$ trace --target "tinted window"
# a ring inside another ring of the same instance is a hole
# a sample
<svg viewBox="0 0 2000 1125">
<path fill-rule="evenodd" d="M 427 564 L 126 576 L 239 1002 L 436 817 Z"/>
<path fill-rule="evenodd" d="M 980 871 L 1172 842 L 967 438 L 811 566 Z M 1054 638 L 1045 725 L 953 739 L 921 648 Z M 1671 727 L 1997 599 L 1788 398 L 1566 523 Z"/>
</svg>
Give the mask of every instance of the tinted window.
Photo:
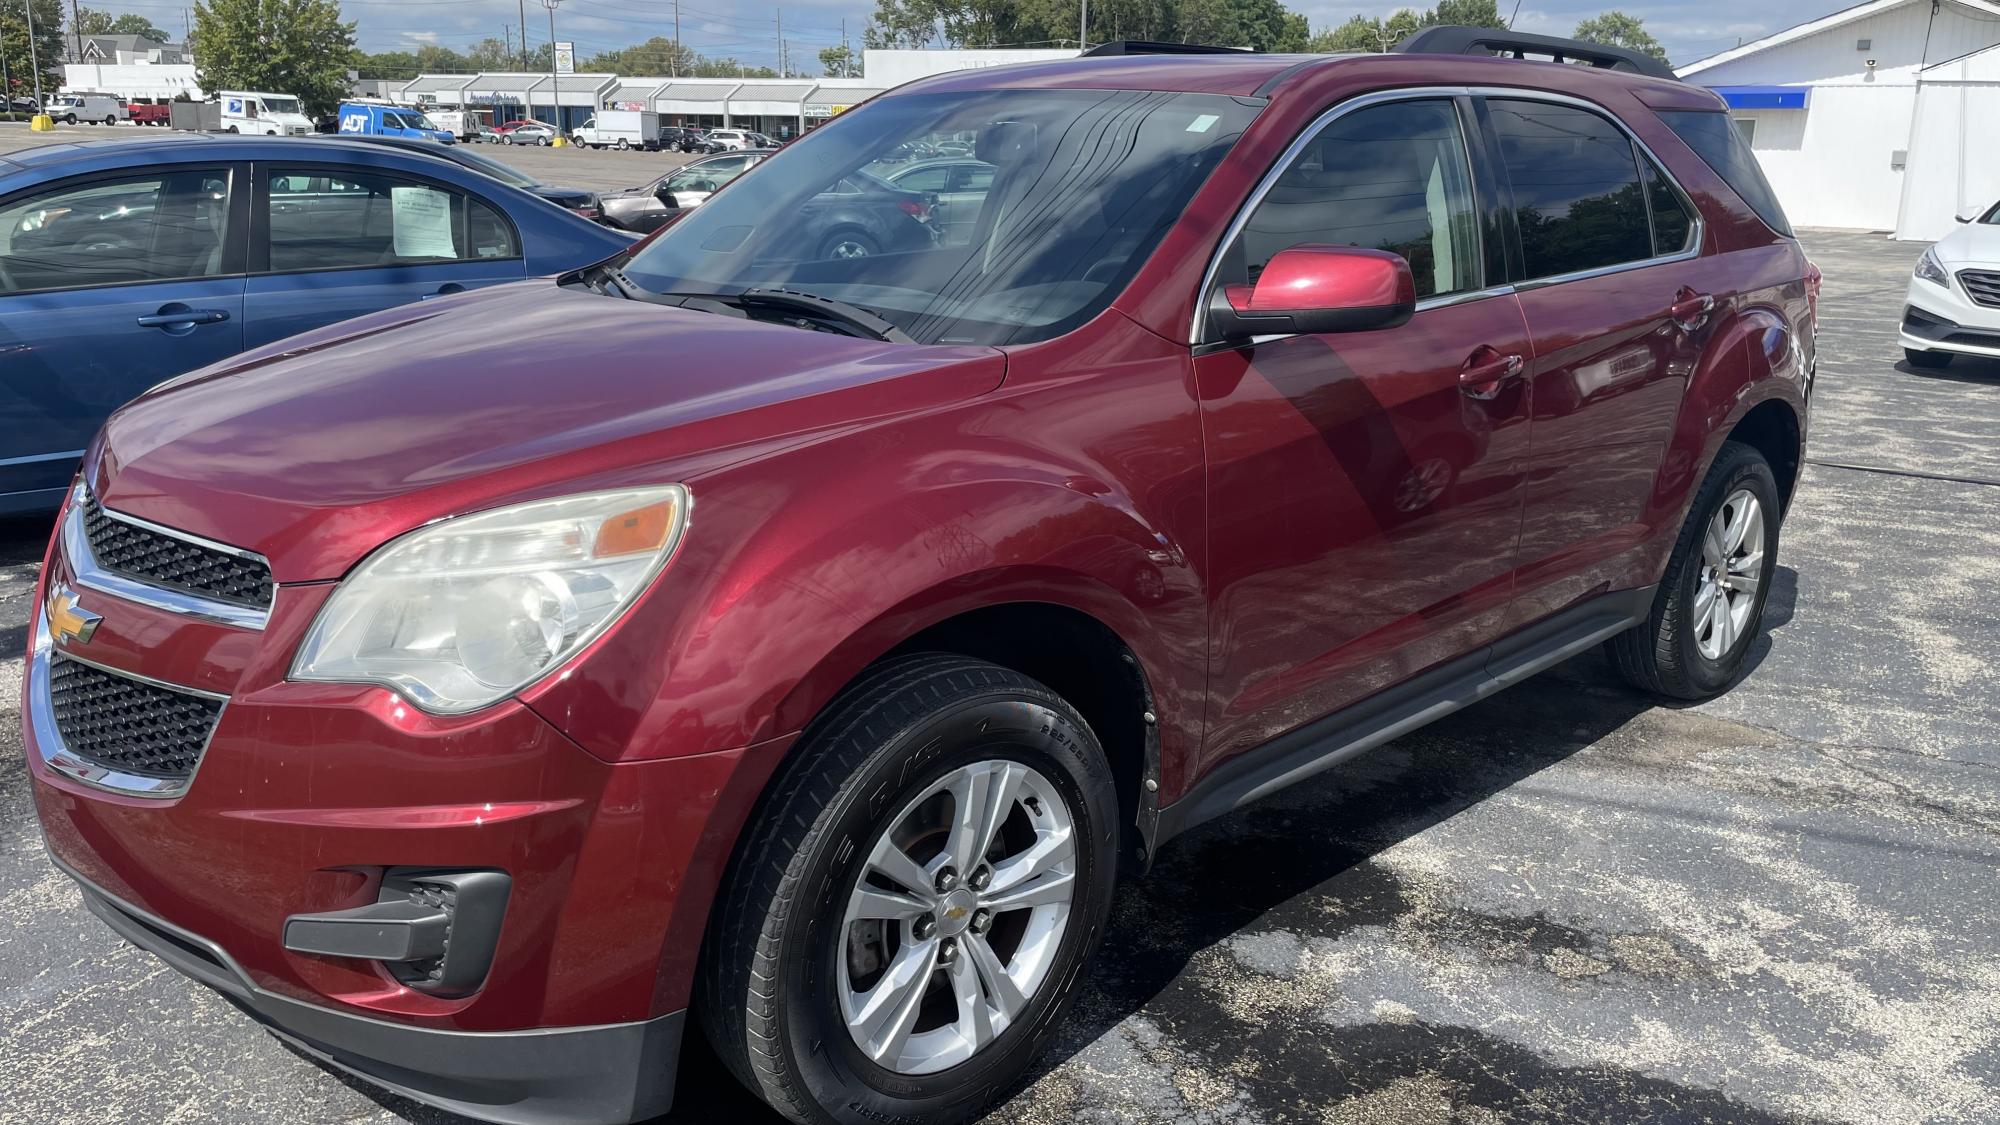
<svg viewBox="0 0 2000 1125">
<path fill-rule="evenodd" d="M 269 199 L 270 270 L 295 271 L 518 257 L 520 252 L 509 224 L 487 205 L 453 190 L 375 173 L 276 168 L 271 173 Z"/>
<path fill-rule="evenodd" d="M 225 172 L 194 170 L 59 187 L 0 206 L 0 292 L 11 293 L 45 289 L 206 277 L 220 275 L 227 209 L 227 178 Z"/>
<path fill-rule="evenodd" d="M 954 167 L 950 188 L 952 192 L 971 193 L 983 193 L 989 190 L 994 177 L 994 169 L 991 165 L 981 164 L 965 164 Z"/>
<path fill-rule="evenodd" d="M 1652 217 L 1654 250 L 1657 257 L 1681 252 L 1689 248 L 1694 228 L 1693 217 L 1687 205 L 1660 168 L 1650 160 L 1645 159 L 1646 193 Z"/>
<path fill-rule="evenodd" d="M 894 183 L 903 190 L 912 191 L 941 192 L 945 190 L 948 182 L 949 170 L 947 166 L 935 166 L 927 168 L 918 169 L 898 178 Z"/>
<path fill-rule="evenodd" d="M 1725 113 L 1704 111 L 1661 111 L 1658 116 L 1694 151 L 1774 230 L 1789 237 L 1793 232 L 1749 145 Z"/>
<path fill-rule="evenodd" d="M 1542 278 L 1645 260 L 1653 255 L 1650 223 L 1633 145 L 1622 131 L 1597 114 L 1570 107 L 1536 102 L 1496 100 L 1490 103 L 1492 122 L 1512 188 L 1528 279 Z"/>
<path fill-rule="evenodd" d="M 1477 289 L 1482 285 L 1478 224 L 1460 124 L 1453 104 L 1445 101 L 1412 101 L 1365 109 L 1337 119 L 1314 137 L 1274 183 L 1248 221 L 1224 267 L 1235 279 L 1252 282 L 1275 254 L 1295 246 L 1315 243 L 1394 251 L 1410 262 L 1419 297 Z"/>
</svg>

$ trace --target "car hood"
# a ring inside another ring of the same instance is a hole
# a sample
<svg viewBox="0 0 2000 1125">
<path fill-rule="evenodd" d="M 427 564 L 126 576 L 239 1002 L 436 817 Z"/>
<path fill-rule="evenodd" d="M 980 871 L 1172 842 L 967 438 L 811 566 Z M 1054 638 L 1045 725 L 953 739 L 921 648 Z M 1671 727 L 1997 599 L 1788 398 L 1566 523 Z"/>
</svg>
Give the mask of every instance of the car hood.
<svg viewBox="0 0 2000 1125">
<path fill-rule="evenodd" d="M 1960 224 L 1935 246 L 1939 260 L 1957 265 L 1988 266 L 2000 269 L 2000 225 L 1976 223 Z"/>
<path fill-rule="evenodd" d="M 581 189 L 538 185 L 530 191 L 542 198 L 566 206 L 579 206 L 587 203 L 597 196 L 594 193 Z"/>
<path fill-rule="evenodd" d="M 308 333 L 162 385 L 112 415 L 87 466 L 107 507 L 266 555 L 280 583 L 336 578 L 386 539 L 437 518 L 526 499 L 643 482 L 697 481 L 702 472 L 821 433 L 977 396 L 999 386 L 1006 366 L 1002 352 L 984 347 L 897 345 L 562 289 L 545 280 L 498 287 L 433 304 L 413 305 Z"/>
</svg>

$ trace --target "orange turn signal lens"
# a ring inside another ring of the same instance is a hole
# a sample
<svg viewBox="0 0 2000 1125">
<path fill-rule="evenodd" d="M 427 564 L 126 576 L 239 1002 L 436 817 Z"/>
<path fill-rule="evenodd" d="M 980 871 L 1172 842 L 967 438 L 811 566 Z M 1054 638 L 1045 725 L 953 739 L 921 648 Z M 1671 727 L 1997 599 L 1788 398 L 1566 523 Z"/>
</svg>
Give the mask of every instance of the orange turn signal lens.
<svg viewBox="0 0 2000 1125">
<path fill-rule="evenodd" d="M 605 520 L 598 529 L 593 552 L 595 558 L 656 551 L 664 546 L 675 523 L 676 501 L 666 500 L 615 515 Z"/>
</svg>

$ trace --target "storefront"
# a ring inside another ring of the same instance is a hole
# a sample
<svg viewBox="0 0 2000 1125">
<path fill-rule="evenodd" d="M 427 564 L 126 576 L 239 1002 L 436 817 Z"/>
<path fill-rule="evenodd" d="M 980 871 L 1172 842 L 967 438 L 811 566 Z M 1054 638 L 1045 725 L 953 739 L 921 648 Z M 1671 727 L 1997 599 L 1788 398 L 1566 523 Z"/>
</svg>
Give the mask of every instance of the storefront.
<svg viewBox="0 0 2000 1125">
<path fill-rule="evenodd" d="M 388 100 L 423 108 L 458 109 L 465 107 L 465 90 L 478 76 L 462 75 L 425 75 L 411 81 L 392 93 Z"/>
<path fill-rule="evenodd" d="M 618 84 L 615 74 L 579 74 L 543 75 L 526 90 L 529 112 L 537 119 L 554 123 L 561 132 L 568 133 L 596 113 L 603 95 Z"/>
<path fill-rule="evenodd" d="M 801 109 L 804 127 L 808 131 L 826 123 L 839 114 L 882 92 L 879 87 L 835 86 L 822 83 L 809 94 Z"/>
<path fill-rule="evenodd" d="M 500 72 L 475 74 L 458 92 L 464 107 L 490 109 L 495 126 L 530 117 L 527 107 L 527 90 L 538 81 L 546 81 L 547 75 Z"/>
<path fill-rule="evenodd" d="M 653 97 L 654 107 L 662 116 L 662 124 L 710 129 L 724 127 L 727 97 L 741 84 L 733 81 L 705 80 L 680 80 L 670 82 L 655 92 Z"/>
<path fill-rule="evenodd" d="M 640 111 L 653 110 L 655 95 L 671 81 L 667 78 L 623 77 L 604 94 L 599 109 Z"/>
<path fill-rule="evenodd" d="M 745 82 L 729 95 L 727 106 L 730 127 L 761 133 L 780 142 L 796 138 L 804 129 L 803 106 L 816 84 L 812 82 L 780 82 Z"/>
</svg>

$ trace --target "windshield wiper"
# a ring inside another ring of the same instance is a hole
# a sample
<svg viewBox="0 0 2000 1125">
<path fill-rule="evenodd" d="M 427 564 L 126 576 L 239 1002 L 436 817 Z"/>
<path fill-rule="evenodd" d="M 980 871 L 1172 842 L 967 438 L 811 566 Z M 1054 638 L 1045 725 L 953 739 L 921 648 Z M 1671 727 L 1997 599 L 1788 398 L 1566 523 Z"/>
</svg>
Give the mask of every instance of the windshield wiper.
<svg viewBox="0 0 2000 1125">
<path fill-rule="evenodd" d="M 699 308 L 703 304 L 717 304 L 742 309 L 762 308 L 797 312 L 850 329 L 854 334 L 894 343 L 917 343 L 915 339 L 891 322 L 868 309 L 836 299 L 799 291 L 771 288 L 750 288 L 734 294 L 715 292 L 654 292 L 639 286 L 614 269 L 609 275 L 613 283 L 628 297 L 653 303 Z"/>
</svg>

